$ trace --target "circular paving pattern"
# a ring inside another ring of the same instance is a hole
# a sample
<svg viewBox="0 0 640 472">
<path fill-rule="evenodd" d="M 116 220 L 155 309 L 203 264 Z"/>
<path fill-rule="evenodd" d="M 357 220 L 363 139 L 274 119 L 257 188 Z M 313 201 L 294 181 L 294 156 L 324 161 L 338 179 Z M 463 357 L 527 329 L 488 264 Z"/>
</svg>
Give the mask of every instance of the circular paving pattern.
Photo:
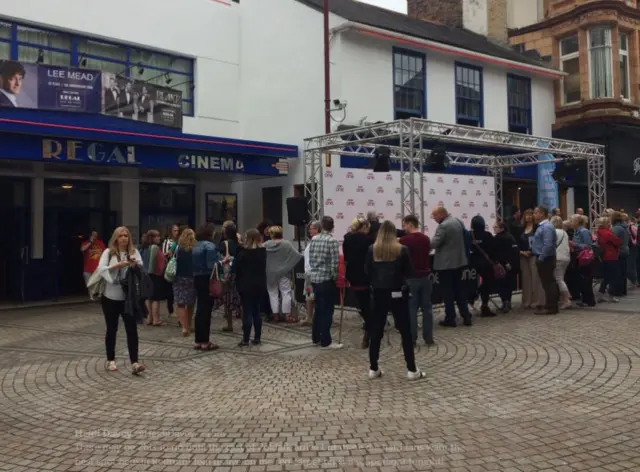
<svg viewBox="0 0 640 472">
<path fill-rule="evenodd" d="M 368 352 L 358 348 L 361 332 L 358 316 L 348 312 L 343 329 L 344 350 L 327 352 L 311 345 L 307 328 L 264 324 L 263 347 L 238 348 L 240 324 L 232 335 L 218 332 L 223 323 L 217 314 L 213 324 L 213 339 L 223 349 L 208 353 L 195 352 L 176 327 L 140 328 L 141 356 L 149 370 L 139 378 L 129 374 L 124 332 L 118 338 L 119 373 L 104 371 L 102 320 L 95 306 L 88 306 L 4 314 L 0 326 L 0 470 L 23 471 L 121 470 L 174 471 L 348 470 L 555 471 L 640 470 L 640 347 L 637 341 L 640 317 L 629 312 L 572 311 L 553 318 L 519 314 L 477 320 L 472 328 L 436 329 L 436 346 L 421 346 L 416 353 L 417 363 L 429 376 L 418 383 L 407 380 L 399 335 L 391 328 L 381 346 L 382 379 L 367 380 Z M 640 300 L 624 300 L 625 307 Z"/>
</svg>

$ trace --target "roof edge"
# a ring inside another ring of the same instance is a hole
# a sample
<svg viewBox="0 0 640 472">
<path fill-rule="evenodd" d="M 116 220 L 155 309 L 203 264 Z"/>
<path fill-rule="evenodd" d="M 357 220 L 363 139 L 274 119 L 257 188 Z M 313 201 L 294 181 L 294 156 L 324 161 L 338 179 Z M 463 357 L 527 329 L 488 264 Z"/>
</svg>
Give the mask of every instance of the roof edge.
<svg viewBox="0 0 640 472">
<path fill-rule="evenodd" d="M 551 68 L 533 65 L 525 62 L 520 62 L 489 55 L 454 46 L 401 33 L 356 22 L 347 21 L 347 22 L 332 29 L 331 32 L 337 34 L 349 30 L 388 40 L 404 43 L 412 46 L 470 59 L 503 67 L 518 69 L 533 75 L 543 76 L 547 78 L 559 79 L 567 75 L 564 72 Z"/>
</svg>

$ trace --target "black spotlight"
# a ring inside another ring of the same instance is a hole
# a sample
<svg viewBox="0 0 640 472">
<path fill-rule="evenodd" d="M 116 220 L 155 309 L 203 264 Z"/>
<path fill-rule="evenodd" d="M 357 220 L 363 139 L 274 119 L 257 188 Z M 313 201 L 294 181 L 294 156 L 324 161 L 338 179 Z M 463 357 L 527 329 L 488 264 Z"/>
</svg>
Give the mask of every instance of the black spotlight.
<svg viewBox="0 0 640 472">
<path fill-rule="evenodd" d="M 438 145 L 437 147 L 436 145 L 427 158 L 426 164 L 429 170 L 436 171 L 440 171 L 444 170 L 448 167 L 449 163 L 449 159 L 447 155 L 445 147 Z"/>
<path fill-rule="evenodd" d="M 380 147 L 375 150 L 374 156 L 374 165 L 373 172 L 387 173 L 390 172 L 390 155 L 391 153 L 389 147 Z"/>
<path fill-rule="evenodd" d="M 552 174 L 552 178 L 557 182 L 561 183 L 565 183 L 568 181 L 572 181 L 576 177 L 580 170 L 579 167 L 578 162 L 571 158 L 567 158 L 560 162 L 556 162 L 555 168 Z"/>
</svg>

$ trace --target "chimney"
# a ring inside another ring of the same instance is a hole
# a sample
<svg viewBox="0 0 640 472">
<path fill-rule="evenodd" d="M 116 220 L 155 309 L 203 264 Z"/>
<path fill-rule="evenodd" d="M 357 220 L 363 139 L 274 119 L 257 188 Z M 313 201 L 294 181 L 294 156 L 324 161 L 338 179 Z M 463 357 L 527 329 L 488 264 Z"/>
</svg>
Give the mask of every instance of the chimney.
<svg viewBox="0 0 640 472">
<path fill-rule="evenodd" d="M 507 16 L 507 0 L 407 0 L 408 6 L 408 16 L 428 22 L 438 23 L 455 28 L 462 28 L 504 43 L 508 43 Z"/>
</svg>

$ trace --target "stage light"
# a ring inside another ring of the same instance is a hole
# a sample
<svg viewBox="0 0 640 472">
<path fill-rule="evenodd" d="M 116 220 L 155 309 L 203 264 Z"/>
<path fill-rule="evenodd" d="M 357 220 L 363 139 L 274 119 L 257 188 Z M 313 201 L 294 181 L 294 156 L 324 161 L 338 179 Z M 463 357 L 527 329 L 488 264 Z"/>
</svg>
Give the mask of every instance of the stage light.
<svg viewBox="0 0 640 472">
<path fill-rule="evenodd" d="M 566 181 L 572 181 L 578 175 L 579 169 L 577 162 L 573 158 L 568 158 L 560 162 L 557 162 L 554 170 L 552 174 L 552 178 L 557 182 L 562 183 L 566 183 Z"/>
<path fill-rule="evenodd" d="M 374 165 L 373 172 L 389 173 L 390 169 L 390 149 L 387 147 L 380 147 L 375 150 L 374 156 Z"/>
<path fill-rule="evenodd" d="M 446 147 L 438 145 L 433 148 L 426 160 L 426 164 L 429 170 L 436 171 L 440 171 L 444 170 L 448 167 L 449 163 L 449 159 L 446 152 Z"/>
</svg>

